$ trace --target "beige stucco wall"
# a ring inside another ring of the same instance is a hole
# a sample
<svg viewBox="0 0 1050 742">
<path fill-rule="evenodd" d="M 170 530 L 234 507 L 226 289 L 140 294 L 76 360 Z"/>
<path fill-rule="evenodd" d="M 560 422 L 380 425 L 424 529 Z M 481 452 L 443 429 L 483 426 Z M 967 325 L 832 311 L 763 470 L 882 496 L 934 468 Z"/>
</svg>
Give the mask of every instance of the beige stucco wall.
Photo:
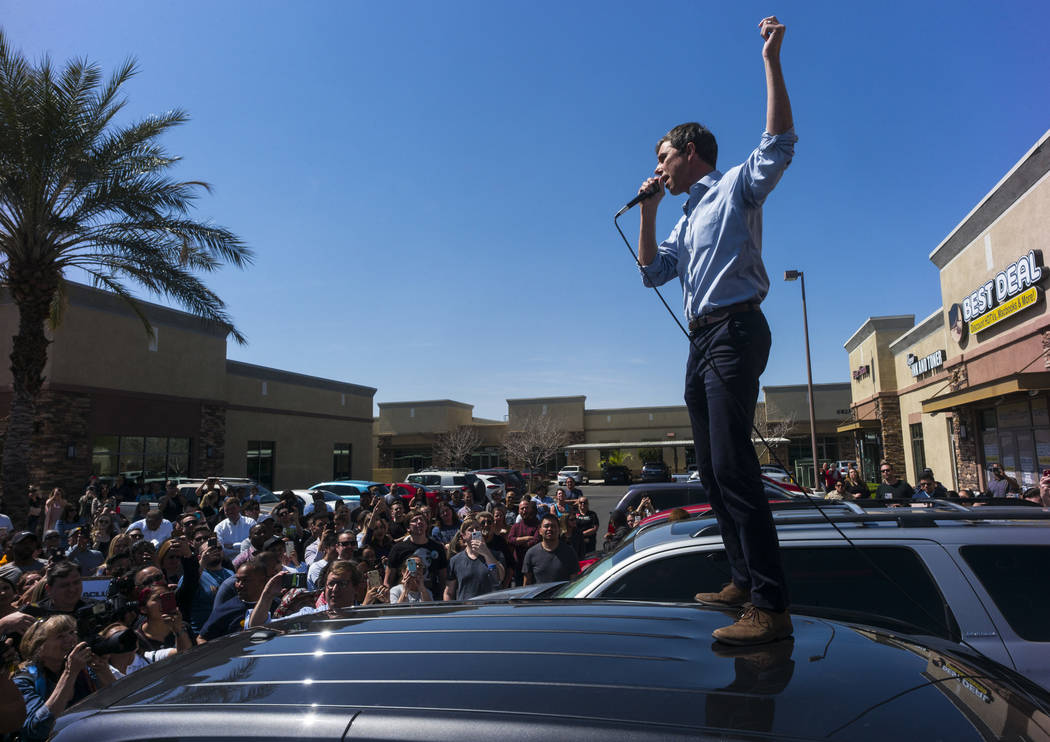
<svg viewBox="0 0 1050 742">
<path fill-rule="evenodd" d="M 942 313 L 940 319 L 924 335 L 908 339 L 894 346 L 893 357 L 898 389 L 905 389 L 918 383 L 932 381 L 939 382 L 899 394 L 906 474 L 901 475 L 913 486 L 917 486 L 920 473 L 915 462 L 911 443 L 910 416 L 921 413 L 922 402 L 935 395 L 947 381 L 948 375 L 943 366 L 913 378 L 907 360 L 909 353 L 921 359 L 938 350 L 945 350 L 947 335 Z M 949 489 L 957 489 L 952 470 L 951 450 L 946 416 L 942 414 L 932 415 L 927 414 L 920 418 L 923 434 L 926 466 L 932 469 L 939 481 Z"/>
<path fill-rule="evenodd" d="M 1018 258 L 1032 250 L 1047 250 L 1050 231 L 1050 175 L 1046 175 L 1038 182 L 944 267 L 939 274 L 944 309 L 960 302 L 974 290 Z M 1047 324 L 1050 303 L 1044 301 L 1034 307 L 1022 310 L 1016 323 L 1011 317 L 969 339 L 966 351 L 971 352 L 983 342 L 996 337 L 1001 328 L 1018 326 L 1022 324 Z M 952 340 L 947 350 L 949 358 L 960 355 L 959 346 Z M 1050 259 L 1050 254 L 1044 254 L 1044 260 Z M 1044 267 L 1044 276 L 1050 268 Z M 1040 285 L 1047 286 L 1044 280 Z"/>
<path fill-rule="evenodd" d="M 195 330 L 164 321 L 164 314 L 150 318 L 156 332 L 156 351 L 151 351 L 148 337 L 142 323 L 137 317 L 83 304 L 71 302 L 59 327 L 51 335 L 53 340 L 44 374 L 49 384 L 99 388 L 215 400 L 222 399 L 224 391 L 226 342 L 224 335 L 205 329 Z M 0 313 L 0 354 L 6 361 L 11 351 L 12 336 L 17 330 L 17 312 L 13 304 L 4 304 Z M 10 384 L 9 366 L 0 363 L 0 384 Z"/>
<path fill-rule="evenodd" d="M 339 390 L 333 381 L 331 387 L 313 387 L 310 382 L 296 383 L 294 376 L 286 380 L 270 378 L 261 378 L 248 370 L 242 374 L 235 365 L 226 376 L 226 399 L 230 405 L 235 405 L 363 418 L 372 421 L 372 396 L 370 392 L 358 391 L 348 385 L 346 391 Z"/>
<path fill-rule="evenodd" d="M 470 425 L 472 421 L 472 406 L 447 400 L 395 403 L 384 403 L 379 405 L 380 414 L 376 421 L 376 435 L 393 435 L 426 434 L 448 432 L 462 425 Z"/>
<path fill-rule="evenodd" d="M 246 448 L 248 440 L 275 441 L 274 468 L 274 489 L 304 488 L 321 481 L 328 481 L 333 473 L 333 443 L 348 443 L 352 445 L 351 460 L 352 474 L 354 479 L 370 479 L 372 475 L 372 433 L 370 424 L 358 422 L 251 411 L 229 410 L 227 414 L 226 447 L 225 451 L 227 474 L 231 476 L 246 476 Z"/>
<path fill-rule="evenodd" d="M 510 430 L 514 430 L 521 419 L 529 415 L 549 415 L 568 431 L 584 431 L 584 411 L 585 397 L 573 397 L 538 398 L 523 400 L 508 400 L 508 421 Z"/>
<path fill-rule="evenodd" d="M 882 378 L 882 368 L 878 365 L 881 359 L 877 358 L 877 350 L 876 333 L 872 332 L 849 355 L 849 369 L 852 400 L 866 399 L 876 394 L 877 390 L 876 382 Z M 859 379 L 853 379 L 853 372 L 863 365 L 868 365 L 871 369 L 868 374 Z M 892 361 L 888 366 L 892 370 Z"/>
</svg>

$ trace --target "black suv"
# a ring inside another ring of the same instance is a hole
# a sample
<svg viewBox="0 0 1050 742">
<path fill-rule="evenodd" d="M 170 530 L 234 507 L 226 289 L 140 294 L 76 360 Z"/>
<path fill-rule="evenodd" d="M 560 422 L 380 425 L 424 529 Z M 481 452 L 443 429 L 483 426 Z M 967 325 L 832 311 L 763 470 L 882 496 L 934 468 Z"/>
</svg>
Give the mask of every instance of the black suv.
<svg viewBox="0 0 1050 742">
<path fill-rule="evenodd" d="M 1021 676 L 962 647 L 937 639 L 908 637 L 795 613 L 793 638 L 760 647 L 733 647 L 711 642 L 711 631 L 732 619 L 730 614 L 698 606 L 597 601 L 445 603 L 366 607 L 279 621 L 264 629 L 235 634 L 141 669 L 73 706 L 58 720 L 53 742 L 94 742 L 279 740 L 578 740 L 585 742 L 683 740 L 929 740 L 1046 739 L 1050 695 Z M 508 674 L 506 660 L 513 655 L 514 669 Z"/>
<path fill-rule="evenodd" d="M 646 462 L 643 466 L 641 472 L 641 481 L 646 482 L 668 482 L 672 479 L 669 467 L 662 461 L 657 461 L 653 462 Z"/>
</svg>

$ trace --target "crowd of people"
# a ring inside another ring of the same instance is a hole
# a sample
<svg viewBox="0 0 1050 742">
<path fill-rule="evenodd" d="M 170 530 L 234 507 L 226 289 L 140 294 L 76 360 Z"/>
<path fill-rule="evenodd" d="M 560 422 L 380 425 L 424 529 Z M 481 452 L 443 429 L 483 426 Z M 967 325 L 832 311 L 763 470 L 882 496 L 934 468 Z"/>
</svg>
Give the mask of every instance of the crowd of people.
<svg viewBox="0 0 1050 742">
<path fill-rule="evenodd" d="M 930 468 L 924 468 L 920 475 L 918 486 L 914 487 L 898 475 L 893 464 L 885 460 L 880 463 L 880 480 L 873 492 L 852 462 L 844 472 L 825 462 L 821 472 L 826 498 L 831 500 L 864 499 L 870 498 L 903 500 L 910 499 L 943 499 L 963 501 L 972 501 L 976 506 L 987 500 L 1017 498 L 1045 507 L 1050 507 L 1050 469 L 1043 470 L 1038 487 L 1022 488 L 1016 478 L 1008 475 L 998 463 L 992 464 L 985 491 L 965 488 L 956 491 L 947 489 L 938 481 Z"/>
<path fill-rule="evenodd" d="M 218 479 L 208 479 L 188 497 L 175 483 L 141 492 L 119 479 L 112 487 L 92 482 L 74 502 L 57 488 L 45 500 L 37 487 L 31 487 L 29 520 L 20 530 L 0 514 L 0 650 L 3 654 L 0 700 L 14 682 L 25 707 L 16 732 L 21 740 L 46 740 L 56 718 L 67 706 L 139 668 L 233 632 L 283 618 L 362 605 L 468 599 L 510 586 L 566 580 L 579 572 L 579 557 L 596 549 L 599 519 L 574 481 L 551 496 L 510 493 L 511 510 L 502 496 L 478 497 L 470 489 L 438 494 L 394 487 L 413 496 L 371 490 L 362 493 L 359 502 L 327 501 L 317 492 L 310 503 L 287 491 L 264 516 L 254 487 L 226 488 Z M 130 520 L 120 513 L 119 503 L 137 500 L 139 505 Z"/>
</svg>

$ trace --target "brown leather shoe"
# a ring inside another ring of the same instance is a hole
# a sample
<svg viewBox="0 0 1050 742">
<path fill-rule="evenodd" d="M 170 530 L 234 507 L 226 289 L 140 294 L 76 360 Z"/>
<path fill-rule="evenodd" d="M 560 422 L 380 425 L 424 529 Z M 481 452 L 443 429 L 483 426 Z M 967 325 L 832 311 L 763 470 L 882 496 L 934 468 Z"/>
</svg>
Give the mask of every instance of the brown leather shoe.
<svg viewBox="0 0 1050 742">
<path fill-rule="evenodd" d="M 749 605 L 734 624 L 714 630 L 711 635 L 717 640 L 724 643 L 738 646 L 764 644 L 786 638 L 794 632 L 789 612 L 785 610 L 778 613 Z"/>
<path fill-rule="evenodd" d="M 696 593 L 695 600 L 704 605 L 720 607 L 735 607 L 742 606 L 750 600 L 750 591 L 741 588 L 732 582 L 725 584 L 719 592 L 713 593 Z"/>
</svg>

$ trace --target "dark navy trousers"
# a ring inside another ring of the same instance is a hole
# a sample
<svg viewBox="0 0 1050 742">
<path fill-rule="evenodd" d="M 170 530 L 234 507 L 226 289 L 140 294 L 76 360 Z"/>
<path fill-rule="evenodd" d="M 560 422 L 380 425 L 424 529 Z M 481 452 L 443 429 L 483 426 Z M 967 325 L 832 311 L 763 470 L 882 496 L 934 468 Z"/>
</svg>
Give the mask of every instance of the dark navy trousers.
<svg viewBox="0 0 1050 742">
<path fill-rule="evenodd" d="M 752 603 L 757 607 L 775 611 L 785 610 L 789 604 L 777 537 L 752 440 L 752 429 L 759 388 L 759 378 L 767 363 L 771 341 L 769 328 L 763 313 L 758 309 L 733 314 L 693 332 L 685 379 L 685 401 L 690 414 L 699 473 L 720 526 L 733 581 L 740 587 L 751 590 Z"/>
</svg>

